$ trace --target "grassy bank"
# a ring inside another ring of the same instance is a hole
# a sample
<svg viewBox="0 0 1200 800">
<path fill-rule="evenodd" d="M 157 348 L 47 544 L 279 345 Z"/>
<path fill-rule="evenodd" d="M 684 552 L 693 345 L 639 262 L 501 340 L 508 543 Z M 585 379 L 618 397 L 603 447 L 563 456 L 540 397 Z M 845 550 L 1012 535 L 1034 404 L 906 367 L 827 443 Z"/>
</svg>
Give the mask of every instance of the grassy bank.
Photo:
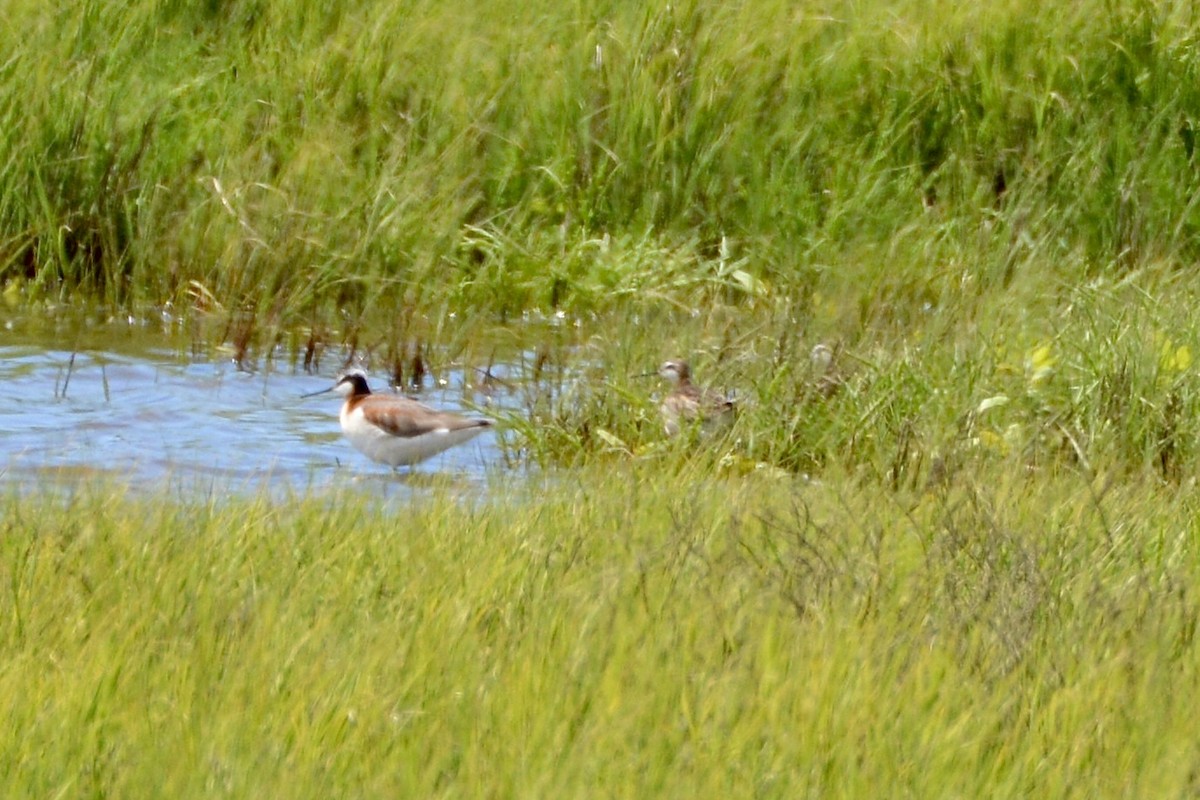
<svg viewBox="0 0 1200 800">
<path fill-rule="evenodd" d="M 1192 790 L 1196 755 L 1190 734 L 1197 685 L 1193 645 L 1199 607 L 1194 490 L 1166 502 L 1156 492 L 1091 485 L 1074 475 L 1051 480 L 995 472 L 946 493 L 881 495 L 850 481 L 804 484 L 765 477 L 722 479 L 680 464 L 583 472 L 578 489 L 559 484 L 537 497 L 520 487 L 479 508 L 436 493 L 398 517 L 353 497 L 305 499 L 290 507 L 251 501 L 206 505 L 166 498 L 132 498 L 101 489 L 4 500 L 1 572 L 6 596 L 0 674 L 7 723 L 0 734 L 4 782 L 12 796 L 126 796 L 167 791 L 173 796 L 768 796 L 1173 796 Z"/>
<path fill-rule="evenodd" d="M 91 1 L 47 13 L 40 3 L 12 2 L 3 31 L 3 161 L 0 165 L 0 273 L 33 299 L 89 294 L 117 303 L 247 310 L 283 328 L 366 318 L 402 326 L 410 316 L 452 310 L 510 315 L 530 309 L 605 310 L 626 303 L 698 303 L 718 295 L 807 299 L 818 290 L 852 306 L 867 296 L 881 270 L 918 307 L 966 273 L 981 290 L 1001 292 L 1048 268 L 1059 280 L 1195 257 L 1194 132 L 1200 112 L 1190 5 L 1087 2 L 1066 11 L 1018 1 L 964 9 L 935 3 L 787 3 L 560 4 L 344 3 L 334 9 L 297 0 L 189 4 L 145 1 L 121 7 Z"/>
</svg>

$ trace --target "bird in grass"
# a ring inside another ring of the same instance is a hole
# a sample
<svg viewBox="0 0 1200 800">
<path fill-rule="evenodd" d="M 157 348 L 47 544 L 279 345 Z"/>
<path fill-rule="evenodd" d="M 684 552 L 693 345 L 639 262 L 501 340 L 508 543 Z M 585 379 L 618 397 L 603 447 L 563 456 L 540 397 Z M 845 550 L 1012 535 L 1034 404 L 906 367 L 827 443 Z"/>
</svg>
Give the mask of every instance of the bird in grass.
<svg viewBox="0 0 1200 800">
<path fill-rule="evenodd" d="M 810 352 L 810 378 L 808 382 L 808 389 L 823 398 L 830 398 L 839 391 L 845 383 L 845 379 L 837 363 L 838 350 L 824 343 L 817 343 Z"/>
<path fill-rule="evenodd" d="M 685 360 L 674 359 L 663 362 L 656 374 L 674 383 L 674 387 L 659 405 L 667 436 L 676 436 L 685 424 L 699 423 L 704 431 L 708 432 L 729 423 L 734 415 L 735 404 L 733 399 L 711 390 L 692 384 L 689 364 Z"/>
<path fill-rule="evenodd" d="M 493 427 L 493 421 L 485 418 L 471 418 L 452 412 L 436 410 L 417 401 L 400 395 L 372 393 L 362 370 L 353 370 L 343 374 L 332 387 L 303 396 L 308 397 L 334 392 L 345 398 L 339 415 L 342 432 L 354 447 L 373 461 L 393 467 L 411 466 L 456 445 L 460 444 Z"/>
</svg>

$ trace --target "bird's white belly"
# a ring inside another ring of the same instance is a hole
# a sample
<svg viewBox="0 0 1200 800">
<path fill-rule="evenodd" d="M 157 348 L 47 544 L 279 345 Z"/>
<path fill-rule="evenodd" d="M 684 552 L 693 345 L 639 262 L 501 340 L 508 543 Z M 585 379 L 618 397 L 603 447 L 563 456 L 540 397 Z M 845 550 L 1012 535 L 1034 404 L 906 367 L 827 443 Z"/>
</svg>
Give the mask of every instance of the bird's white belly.
<svg viewBox="0 0 1200 800">
<path fill-rule="evenodd" d="M 344 434 L 354 447 L 373 461 L 395 467 L 413 465 L 458 444 L 465 442 L 484 431 L 486 427 L 475 427 L 452 431 L 444 428 L 438 429 L 412 437 L 396 436 L 370 423 L 358 408 L 347 413 L 343 411 L 340 420 Z"/>
</svg>

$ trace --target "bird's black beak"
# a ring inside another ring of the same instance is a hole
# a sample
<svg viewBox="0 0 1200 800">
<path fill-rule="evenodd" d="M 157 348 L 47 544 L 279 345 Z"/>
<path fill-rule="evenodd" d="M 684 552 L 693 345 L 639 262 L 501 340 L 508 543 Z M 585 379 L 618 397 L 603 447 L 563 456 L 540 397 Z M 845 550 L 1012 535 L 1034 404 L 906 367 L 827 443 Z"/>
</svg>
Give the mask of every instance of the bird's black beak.
<svg viewBox="0 0 1200 800">
<path fill-rule="evenodd" d="M 332 392 L 334 388 L 332 386 L 325 389 L 301 395 L 301 399 L 311 398 L 312 397 Z"/>
</svg>

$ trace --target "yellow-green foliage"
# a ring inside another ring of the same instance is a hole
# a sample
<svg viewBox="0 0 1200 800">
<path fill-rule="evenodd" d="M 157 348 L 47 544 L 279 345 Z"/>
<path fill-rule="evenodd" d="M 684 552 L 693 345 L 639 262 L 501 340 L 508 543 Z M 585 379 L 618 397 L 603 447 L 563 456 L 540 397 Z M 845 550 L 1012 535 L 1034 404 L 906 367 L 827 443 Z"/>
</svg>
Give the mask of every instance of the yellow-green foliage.
<svg viewBox="0 0 1200 800">
<path fill-rule="evenodd" d="M 761 475 L 717 480 L 705 470 L 646 468 L 635 463 L 529 489 L 497 487 L 485 503 L 436 490 L 404 506 L 387 507 L 353 493 L 307 498 L 290 505 L 246 499 L 206 504 L 163 496 L 135 497 L 100 487 L 4 500 L 0 568 L 3 587 L 0 763 L 8 796 L 332 797 L 679 796 L 1176 796 L 1194 789 L 1195 628 L 1200 608 L 1195 491 L 1107 490 L 1102 481 L 997 474 L 947 490 L 886 495 L 841 479 L 810 485 Z"/>
<path fill-rule="evenodd" d="M 240 364 L 262 354 L 373 354 L 377 371 L 421 360 L 535 365 L 513 377 L 499 432 L 512 463 L 545 467 L 490 484 L 484 501 L 419 488 L 411 505 L 382 505 L 352 492 L 278 501 L 137 496 L 94 482 L 0 500 L 0 783 L 9 796 L 229 797 L 1159 797 L 1195 794 L 1200 767 L 1190 710 L 1197 706 L 1197 471 L 1195 135 L 1200 113 L 1193 7 L 1178 3 L 715 2 L 646 3 L 213 1 L 11 2 L 0 36 L 0 267 L 5 313 L 30 315 L 62 349 L 78 338 L 58 303 L 77 300 L 103 319 L 120 306 L 210 345 L 228 342 Z M 630 377 L 680 355 L 710 384 L 737 389 L 741 412 L 726 437 L 664 443 L 651 383 Z M 829 372 L 808 357 L 817 341 L 835 353 Z"/>
</svg>

